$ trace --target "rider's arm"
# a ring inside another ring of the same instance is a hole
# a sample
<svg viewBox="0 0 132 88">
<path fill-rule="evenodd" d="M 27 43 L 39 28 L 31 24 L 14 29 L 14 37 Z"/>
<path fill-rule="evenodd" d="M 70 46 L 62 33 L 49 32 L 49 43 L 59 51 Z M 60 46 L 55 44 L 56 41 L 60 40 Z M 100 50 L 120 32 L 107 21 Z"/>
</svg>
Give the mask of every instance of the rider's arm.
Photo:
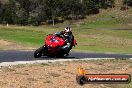
<svg viewBox="0 0 132 88">
<path fill-rule="evenodd" d="M 62 31 L 60 32 L 56 32 L 55 35 L 59 36 L 64 34 L 64 32 Z"/>
</svg>

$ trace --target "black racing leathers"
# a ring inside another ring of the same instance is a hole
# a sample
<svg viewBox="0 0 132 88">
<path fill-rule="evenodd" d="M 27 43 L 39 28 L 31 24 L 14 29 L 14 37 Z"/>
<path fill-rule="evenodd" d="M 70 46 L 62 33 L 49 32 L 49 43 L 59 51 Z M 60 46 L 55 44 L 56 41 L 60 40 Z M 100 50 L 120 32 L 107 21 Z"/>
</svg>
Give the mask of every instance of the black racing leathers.
<svg viewBox="0 0 132 88">
<path fill-rule="evenodd" d="M 74 41 L 74 37 L 72 33 L 73 32 L 67 33 L 63 31 L 59 32 L 56 32 L 55 35 L 58 36 L 62 37 L 66 42 L 67 43 L 63 46 L 59 48 L 64 49 L 64 52 L 67 54 L 69 54 L 69 52 L 72 48 Z"/>
</svg>

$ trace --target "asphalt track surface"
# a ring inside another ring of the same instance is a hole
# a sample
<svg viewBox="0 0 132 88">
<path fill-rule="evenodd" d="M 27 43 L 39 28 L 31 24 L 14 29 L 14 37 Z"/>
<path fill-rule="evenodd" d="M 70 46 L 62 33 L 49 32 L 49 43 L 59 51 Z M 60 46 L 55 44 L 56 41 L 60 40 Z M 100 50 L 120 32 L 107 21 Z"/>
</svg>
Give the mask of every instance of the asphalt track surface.
<svg viewBox="0 0 132 88">
<path fill-rule="evenodd" d="M 59 58 L 51 58 L 47 57 L 37 58 L 37 59 L 33 57 L 34 51 L 15 51 L 9 50 L 7 51 L 0 51 L 0 62 L 8 62 L 23 61 L 28 61 L 43 60 L 48 60 L 61 59 Z M 75 52 L 70 52 L 70 55 L 69 56 L 65 58 L 60 58 L 63 59 L 77 59 L 88 58 L 86 59 L 93 58 L 132 58 L 132 55 L 128 55 L 118 54 L 110 54 L 96 53 L 89 53 Z"/>
</svg>

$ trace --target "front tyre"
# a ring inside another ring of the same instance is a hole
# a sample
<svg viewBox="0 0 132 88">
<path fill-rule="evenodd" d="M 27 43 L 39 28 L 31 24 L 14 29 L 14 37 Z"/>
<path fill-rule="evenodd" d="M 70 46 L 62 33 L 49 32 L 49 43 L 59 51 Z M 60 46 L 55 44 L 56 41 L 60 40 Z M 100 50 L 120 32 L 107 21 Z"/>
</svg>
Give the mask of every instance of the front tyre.
<svg viewBox="0 0 132 88">
<path fill-rule="evenodd" d="M 36 58 L 40 58 L 42 55 L 44 48 L 44 46 L 43 46 L 39 48 L 34 52 L 34 57 Z"/>
</svg>

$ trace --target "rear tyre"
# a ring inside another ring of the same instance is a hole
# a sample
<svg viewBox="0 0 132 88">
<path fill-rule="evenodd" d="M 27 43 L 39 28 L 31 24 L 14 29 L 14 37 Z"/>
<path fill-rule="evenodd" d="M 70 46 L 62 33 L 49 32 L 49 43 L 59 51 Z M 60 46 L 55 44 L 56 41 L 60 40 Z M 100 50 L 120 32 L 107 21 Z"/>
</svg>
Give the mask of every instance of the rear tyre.
<svg viewBox="0 0 132 88">
<path fill-rule="evenodd" d="M 39 48 L 34 52 L 34 57 L 36 58 L 40 58 L 42 56 L 44 48 L 44 46 L 43 46 Z"/>
</svg>

